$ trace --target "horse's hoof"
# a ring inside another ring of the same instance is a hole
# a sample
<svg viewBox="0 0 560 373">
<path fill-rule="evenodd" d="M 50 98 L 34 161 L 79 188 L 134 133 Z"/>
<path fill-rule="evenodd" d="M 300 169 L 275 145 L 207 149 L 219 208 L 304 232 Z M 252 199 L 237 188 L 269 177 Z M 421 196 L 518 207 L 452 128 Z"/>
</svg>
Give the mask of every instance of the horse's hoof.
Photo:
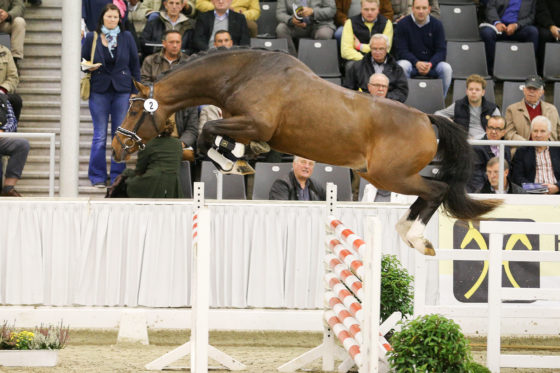
<svg viewBox="0 0 560 373">
<path fill-rule="evenodd" d="M 251 141 L 249 145 L 252 152 L 256 154 L 261 154 L 270 152 L 271 148 L 270 148 L 269 144 L 263 141 Z"/>
<path fill-rule="evenodd" d="M 243 175 L 254 174 L 255 172 L 254 168 L 249 165 L 249 163 L 244 160 L 237 160 L 231 169 L 227 171 L 223 171 L 224 174 L 232 174 Z"/>
<path fill-rule="evenodd" d="M 424 247 L 425 245 L 424 251 L 424 255 L 429 256 L 434 256 L 436 255 L 435 250 L 432 245 L 431 242 L 426 239 L 424 241 Z"/>
</svg>

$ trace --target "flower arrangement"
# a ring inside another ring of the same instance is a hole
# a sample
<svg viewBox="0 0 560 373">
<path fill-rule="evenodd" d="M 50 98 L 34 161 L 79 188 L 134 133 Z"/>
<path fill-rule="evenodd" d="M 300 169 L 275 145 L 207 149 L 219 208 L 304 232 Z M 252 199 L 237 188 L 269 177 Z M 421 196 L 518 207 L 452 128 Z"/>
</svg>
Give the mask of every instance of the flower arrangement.
<svg viewBox="0 0 560 373">
<path fill-rule="evenodd" d="M 64 326 L 62 322 L 57 326 L 49 325 L 36 327 L 33 332 L 26 330 L 17 331 L 14 325 L 9 325 L 5 320 L 0 329 L 0 350 L 54 350 L 63 348 L 68 340 L 69 334 L 69 326 Z"/>
</svg>

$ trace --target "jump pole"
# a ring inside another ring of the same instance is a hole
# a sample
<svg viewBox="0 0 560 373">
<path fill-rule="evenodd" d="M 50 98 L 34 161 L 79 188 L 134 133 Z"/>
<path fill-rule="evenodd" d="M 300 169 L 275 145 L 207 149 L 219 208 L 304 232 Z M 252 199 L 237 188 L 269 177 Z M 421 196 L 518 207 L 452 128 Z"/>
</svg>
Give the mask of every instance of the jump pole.
<svg viewBox="0 0 560 373">
<path fill-rule="evenodd" d="M 245 370 L 246 366 L 209 344 L 209 317 L 210 271 L 210 256 L 211 242 L 210 226 L 211 222 L 209 209 L 204 206 L 204 183 L 196 182 L 194 186 L 194 203 L 193 210 L 191 270 L 191 302 L 192 306 L 191 335 L 190 341 L 163 355 L 145 366 L 146 370 L 162 370 L 174 362 L 190 354 L 191 358 L 190 370 L 194 373 L 205 373 L 209 371 L 208 362 L 209 357 L 218 362 L 230 370 Z"/>
</svg>

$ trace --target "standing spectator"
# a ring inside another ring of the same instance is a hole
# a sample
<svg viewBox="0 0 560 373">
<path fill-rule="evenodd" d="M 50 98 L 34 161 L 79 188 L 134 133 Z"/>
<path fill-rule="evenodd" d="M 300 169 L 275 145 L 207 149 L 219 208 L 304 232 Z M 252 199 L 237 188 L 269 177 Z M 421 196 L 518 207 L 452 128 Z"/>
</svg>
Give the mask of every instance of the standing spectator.
<svg viewBox="0 0 560 373">
<path fill-rule="evenodd" d="M 132 35 L 127 31 L 122 31 L 122 25 L 120 21 L 119 8 L 112 4 L 107 4 L 104 8 L 99 19 L 96 31 L 98 35 L 93 62 L 103 64 L 91 69 L 91 89 L 89 101 L 89 106 L 94 128 L 88 174 L 91 184 L 98 187 L 105 187 L 107 178 L 106 155 L 107 130 L 109 115 L 111 118 L 111 136 L 114 137 L 116 128 L 121 124 L 127 112 L 129 98 L 131 94 L 136 92 L 131 77 L 140 81 L 140 69 L 137 49 Z M 82 58 L 90 60 L 94 33 L 89 31 L 82 46 Z M 110 178 L 112 182 L 125 169 L 125 164 L 111 160 Z"/>
<path fill-rule="evenodd" d="M 21 110 L 22 102 L 20 96 L 14 93 L 19 82 L 19 80 L 16 67 L 10 51 L 7 47 L 0 45 L 0 95 L 7 95 L 8 101 L 6 123 L 0 127 L 0 132 L 16 132 Z M 21 177 L 29 150 L 29 141 L 23 138 L 14 138 L 0 137 L 0 156 L 9 156 L 9 160 L 7 164 L 4 182 L 0 196 L 5 196 L 22 197 L 14 188 L 17 182 Z M 0 169 L 0 181 L 2 171 Z"/>
<path fill-rule="evenodd" d="M 401 20 L 412 12 L 412 0 L 391 0 L 393 12 L 394 14 L 392 20 L 395 24 Z M 440 14 L 439 4 L 438 0 L 429 0 L 430 14 L 432 17 L 439 18 Z"/>
<path fill-rule="evenodd" d="M 523 183 L 538 183 L 543 185 L 548 189 L 547 194 L 558 194 L 560 190 L 560 148 L 544 146 L 535 147 L 527 146 L 518 148 L 513 159 L 512 168 L 513 181 L 523 186 Z M 542 116 L 536 116 L 531 123 L 531 139 L 535 141 L 546 141 L 550 140 L 551 132 L 551 124 L 549 118 Z"/>
<path fill-rule="evenodd" d="M 474 193 L 478 192 L 484 183 L 487 166 L 490 159 L 499 156 L 499 146 L 495 145 L 475 145 L 473 148 L 475 155 L 473 162 L 473 173 L 467 185 L 467 191 L 470 193 Z M 482 140 L 503 140 L 503 136 L 505 133 L 505 121 L 503 117 L 497 115 L 489 117 L 485 130 L 486 133 Z M 511 148 L 505 145 L 504 156 L 506 162 L 511 162 Z"/>
<path fill-rule="evenodd" d="M 492 157 L 488 162 L 486 166 L 486 179 L 482 187 L 478 193 L 499 193 L 499 157 Z M 514 183 L 509 180 L 509 161 L 504 161 L 504 168 L 503 181 L 504 193 L 509 194 L 524 194 L 525 192 L 522 187 Z"/>
<path fill-rule="evenodd" d="M 560 2 L 556 0 L 537 0 L 536 5 L 536 11 L 535 22 L 538 29 L 539 36 L 538 49 L 538 65 L 541 72 L 544 64 L 545 48 L 547 42 L 558 42 L 560 39 Z"/>
<path fill-rule="evenodd" d="M 24 57 L 24 43 L 26 28 L 26 23 L 23 17 L 24 13 L 24 7 L 23 0 L 0 0 L 0 32 L 5 33 L 9 33 L 11 36 L 11 53 L 19 73 L 21 66 L 21 62 Z"/>
<path fill-rule="evenodd" d="M 428 0 L 413 0 L 412 13 L 401 20 L 398 25 L 397 30 L 397 49 L 400 60 L 398 62 L 403 69 L 407 78 L 418 76 L 438 78 L 442 79 L 443 83 L 443 93 L 446 97 L 452 78 L 452 69 L 450 65 L 445 62 L 446 54 L 446 43 L 444 31 L 442 23 L 437 19 L 430 16 L 430 8 Z"/>
<path fill-rule="evenodd" d="M 334 16 L 336 12 L 336 8 L 334 0 L 302 0 L 301 3 L 291 0 L 281 0 L 277 2 L 276 16 L 278 23 L 276 30 L 277 38 L 282 38 L 287 39 L 289 53 L 296 56 L 297 52 L 293 39 L 308 38 L 323 40 L 332 39 L 335 27 L 333 21 Z M 299 11 L 294 15 L 294 3 Z"/>
<path fill-rule="evenodd" d="M 232 38 L 234 45 L 250 45 L 250 35 L 245 16 L 229 9 L 233 0 L 211 0 L 215 10 L 202 13 L 198 15 L 194 34 L 193 43 L 193 47 L 195 51 L 207 50 L 214 42 L 214 36 L 218 30 L 227 30 Z"/>
<path fill-rule="evenodd" d="M 384 34 L 387 38 L 388 42 L 386 48 L 390 52 L 393 35 L 393 29 L 392 22 L 379 13 L 379 5 L 377 0 L 362 0 L 361 5 L 361 14 L 351 17 L 345 22 L 342 34 L 341 45 L 341 57 L 345 60 L 350 61 L 346 64 L 346 68 L 355 61 L 361 61 L 365 55 L 371 51 L 369 45 L 372 35 L 377 34 Z"/>
<path fill-rule="evenodd" d="M 342 36 L 343 28 L 347 20 L 352 17 L 360 15 L 363 0 L 335 0 L 336 6 L 335 22 L 336 30 L 334 36 L 340 46 L 340 41 Z M 379 13 L 383 15 L 388 20 L 392 23 L 393 15 L 393 11 L 390 0 L 379 0 Z"/>
<path fill-rule="evenodd" d="M 194 28 L 194 21 L 181 13 L 184 5 L 184 0 L 163 0 L 165 11 L 160 11 L 158 17 L 152 20 L 148 21 L 141 34 L 140 39 L 143 55 L 145 56 L 155 53 L 155 48 L 146 44 L 159 44 L 163 37 L 164 32 L 168 30 L 175 30 L 179 32 L 182 38 L 182 49 L 189 51 L 192 47 L 192 35 Z"/>
<path fill-rule="evenodd" d="M 314 169 L 315 161 L 295 156 L 293 162 L 293 170 L 285 177 L 275 180 L 271 187 L 269 195 L 269 200 L 289 200 L 312 201 L 326 200 L 326 194 L 323 188 L 315 181 L 311 177 Z"/>
<path fill-rule="evenodd" d="M 246 19 L 247 25 L 249 29 L 251 37 L 256 37 L 258 32 L 258 28 L 257 21 L 260 16 L 260 6 L 258 0 L 233 0 L 231 4 L 230 9 L 236 12 L 244 15 Z M 196 9 L 200 12 L 205 12 L 214 10 L 215 8 L 211 0 L 197 0 L 196 5 Z"/>
<path fill-rule="evenodd" d="M 544 92 L 544 84 L 542 80 L 539 76 L 530 76 L 526 81 L 523 89 L 524 97 L 521 101 L 510 105 L 506 110 L 505 119 L 506 117 L 506 129 L 505 140 L 529 140 L 531 133 L 531 121 L 537 116 L 542 115 L 548 118 L 551 123 L 551 137 L 554 142 L 560 139 L 560 120 L 558 112 L 555 106 L 542 100 Z"/>
<path fill-rule="evenodd" d="M 85 31 L 91 31 L 96 30 L 98 21 L 101 14 L 104 8 L 108 4 L 112 4 L 116 5 L 119 11 L 119 15 L 122 23 L 127 18 L 127 14 L 128 10 L 125 0 L 82 0 L 82 18 L 83 26 L 82 30 L 85 35 Z"/>
<path fill-rule="evenodd" d="M 389 44 L 387 36 L 383 34 L 374 34 L 371 39 L 369 44 L 370 50 L 361 61 L 355 63 L 347 69 L 343 85 L 344 87 L 355 90 L 360 90 L 365 92 L 368 88 L 368 83 L 371 75 L 375 73 L 383 73 L 389 80 L 389 87 L 386 97 L 400 102 L 405 102 L 408 95 L 408 82 L 403 70 L 397 63 L 393 56 L 388 54 L 388 46 Z"/>
<path fill-rule="evenodd" d="M 488 0 L 486 7 L 486 22 L 495 27 L 486 26 L 480 28 L 480 35 L 485 44 L 485 50 L 486 54 L 488 71 L 492 76 L 495 54 L 495 45 L 497 41 L 507 40 L 508 41 L 533 42 L 535 54 L 538 49 L 538 31 L 534 25 L 535 11 L 535 4 L 536 0 Z"/>
<path fill-rule="evenodd" d="M 500 112 L 495 103 L 489 101 L 484 97 L 486 85 L 485 79 L 476 74 L 472 74 L 467 78 L 466 85 L 466 96 L 456 101 L 446 108 L 438 111 L 434 114 L 444 116 L 463 126 L 468 133 L 470 139 L 481 139 L 485 134 L 488 119 L 492 116 L 499 116 Z"/>
</svg>

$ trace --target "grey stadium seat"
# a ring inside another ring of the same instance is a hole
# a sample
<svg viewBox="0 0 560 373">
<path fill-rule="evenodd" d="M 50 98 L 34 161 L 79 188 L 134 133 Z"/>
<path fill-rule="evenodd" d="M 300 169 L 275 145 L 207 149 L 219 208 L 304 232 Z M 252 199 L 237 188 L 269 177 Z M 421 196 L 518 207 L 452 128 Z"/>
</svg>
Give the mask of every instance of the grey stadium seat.
<svg viewBox="0 0 560 373">
<path fill-rule="evenodd" d="M 183 194 L 183 198 L 192 198 L 192 188 L 191 175 L 190 162 L 186 161 L 182 161 L 179 172 L 180 184 Z"/>
<path fill-rule="evenodd" d="M 275 180 L 288 174 L 292 168 L 292 163 L 277 163 L 257 162 L 255 166 L 255 173 L 252 200 L 268 200 L 270 189 Z"/>
<path fill-rule="evenodd" d="M 337 200 L 342 201 L 352 201 L 352 193 L 350 169 L 345 167 L 328 165 L 329 164 L 317 163 L 316 164 L 311 178 L 316 181 L 326 190 L 326 183 L 331 182 L 337 185 Z"/>
<path fill-rule="evenodd" d="M 447 54 L 446 61 L 452 66 L 453 72 L 452 79 L 466 79 L 469 75 L 474 74 L 481 75 L 484 79 L 490 78 L 487 68 L 485 51 L 483 42 L 461 42 L 447 41 Z"/>
<path fill-rule="evenodd" d="M 255 38 L 251 38 L 250 43 L 251 47 L 263 48 L 271 50 L 279 50 L 288 53 L 288 44 L 287 39 L 269 39 Z"/>
<path fill-rule="evenodd" d="M 416 108 L 428 114 L 432 114 L 436 111 L 444 108 L 443 86 L 441 79 L 408 79 L 409 93 L 405 104 Z"/>
<path fill-rule="evenodd" d="M 341 77 L 338 60 L 338 52 L 337 41 L 334 39 L 326 40 L 300 39 L 298 51 L 298 59 L 303 62 L 320 77 L 326 78 Z"/>
<path fill-rule="evenodd" d="M 496 45 L 493 74 L 496 79 L 514 81 L 524 81 L 528 76 L 537 74 L 534 48 L 532 43 L 508 42 L 497 42 Z"/>
<path fill-rule="evenodd" d="M 456 4 L 454 5 L 440 5 L 440 11 L 441 19 L 444 29 L 446 40 L 465 41 L 475 41 L 480 40 L 476 10 L 475 4 Z"/>
<path fill-rule="evenodd" d="M 504 116 L 507 107 L 513 103 L 520 101 L 524 96 L 523 92 L 524 82 L 512 82 L 506 81 L 503 85 L 503 96 L 501 112 Z"/>
<path fill-rule="evenodd" d="M 543 70 L 543 75 L 544 79 L 551 81 L 560 81 L 560 43 L 546 43 L 545 50 L 545 54 Z"/>
<path fill-rule="evenodd" d="M 260 2 L 261 13 L 257 21 L 258 30 L 257 33 L 259 38 L 276 38 L 276 27 L 278 23 L 276 17 L 276 12 L 277 2 Z"/>
<path fill-rule="evenodd" d="M 240 175 L 222 175 L 222 199 L 246 199 L 245 184 L 244 176 Z M 205 198 L 213 199 L 217 197 L 217 177 L 216 173 L 218 172 L 214 164 L 209 161 L 203 161 L 201 168 L 201 181 L 204 182 L 205 188 Z"/>
</svg>

